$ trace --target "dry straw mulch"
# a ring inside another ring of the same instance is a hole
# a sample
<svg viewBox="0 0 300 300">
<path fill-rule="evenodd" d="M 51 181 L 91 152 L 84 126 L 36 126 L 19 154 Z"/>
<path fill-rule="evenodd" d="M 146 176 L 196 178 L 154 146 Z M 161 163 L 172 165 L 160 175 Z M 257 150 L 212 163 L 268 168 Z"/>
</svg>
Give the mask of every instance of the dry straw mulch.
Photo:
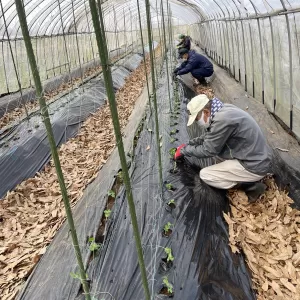
<svg viewBox="0 0 300 300">
<path fill-rule="evenodd" d="M 52 160 L 44 169 L 33 178 L 28 179 L 16 187 L 14 191 L 8 193 L 6 197 L 0 201 L 0 300 L 14 299 L 26 279 L 65 219 L 65 213 L 55 170 Z M 84 122 L 77 136 L 60 147 L 59 154 L 69 196 L 72 206 L 80 199 L 86 186 L 97 176 L 98 172 L 109 157 L 115 147 L 115 139 L 112 121 L 108 104 L 106 104 Z M 122 128 L 126 126 L 128 119 L 132 112 L 137 98 L 141 93 L 146 80 L 143 62 L 127 79 L 124 87 L 119 90 L 116 94 L 120 124 Z M 147 70 L 150 71 L 149 59 L 147 57 Z M 155 52 L 160 51 L 158 46 Z"/>
<path fill-rule="evenodd" d="M 230 244 L 232 251 L 236 253 L 241 251 L 245 254 L 247 264 L 252 272 L 253 280 L 253 287 L 257 292 L 259 300 L 274 300 L 285 299 L 296 300 L 300 299 L 300 211 L 290 207 L 293 202 L 284 191 L 279 191 L 273 179 L 266 179 L 268 189 L 262 199 L 255 203 L 249 204 L 245 192 L 233 190 L 230 194 L 231 204 L 231 213 L 224 216 L 229 226 Z"/>
</svg>

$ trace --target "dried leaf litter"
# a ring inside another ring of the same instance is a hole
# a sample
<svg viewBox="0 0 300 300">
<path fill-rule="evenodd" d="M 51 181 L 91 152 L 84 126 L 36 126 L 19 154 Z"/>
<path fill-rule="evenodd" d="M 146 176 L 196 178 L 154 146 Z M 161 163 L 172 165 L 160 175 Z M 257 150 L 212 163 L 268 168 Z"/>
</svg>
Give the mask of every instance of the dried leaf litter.
<svg viewBox="0 0 300 300">
<path fill-rule="evenodd" d="M 231 248 L 233 252 L 243 252 L 253 277 L 253 287 L 257 292 L 257 296 L 259 300 L 289 299 L 294 300 L 300 300 L 300 211 L 290 207 L 293 202 L 284 191 L 279 191 L 273 179 L 267 178 L 266 182 L 268 189 L 262 199 L 255 203 L 249 204 L 245 192 L 233 190 L 229 193 L 231 204 L 231 213 L 223 216 L 229 225 L 229 239 Z"/>
<path fill-rule="evenodd" d="M 59 186 L 52 160 L 44 169 L 33 178 L 28 179 L 16 187 L 14 191 L 9 192 L 5 198 L 0 201 L 0 300 L 14 299 L 24 282 L 31 272 L 34 266 L 46 250 L 47 245 L 51 242 L 55 234 L 65 219 L 65 214 Z M 82 124 L 79 134 L 60 147 L 59 155 L 72 208 L 81 197 L 86 186 L 97 176 L 98 172 L 109 157 L 115 146 L 115 139 L 109 106 L 107 104 L 98 111 L 92 115 Z M 125 85 L 116 94 L 120 124 L 124 128 L 146 81 L 143 62 L 127 79 Z M 149 58 L 147 58 L 147 70 L 150 70 Z M 160 47 L 155 51 L 159 53 Z"/>
</svg>

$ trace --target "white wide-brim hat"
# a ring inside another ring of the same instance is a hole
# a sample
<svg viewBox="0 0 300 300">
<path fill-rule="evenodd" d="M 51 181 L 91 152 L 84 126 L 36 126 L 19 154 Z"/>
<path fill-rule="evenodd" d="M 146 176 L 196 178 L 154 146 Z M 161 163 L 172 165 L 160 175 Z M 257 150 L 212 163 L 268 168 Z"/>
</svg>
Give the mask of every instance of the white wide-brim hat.
<svg viewBox="0 0 300 300">
<path fill-rule="evenodd" d="M 196 118 L 198 113 L 206 106 L 209 101 L 209 99 L 205 94 L 201 94 L 191 99 L 191 101 L 187 104 L 187 108 L 189 112 L 189 119 L 187 125 L 188 126 L 192 125 Z"/>
</svg>

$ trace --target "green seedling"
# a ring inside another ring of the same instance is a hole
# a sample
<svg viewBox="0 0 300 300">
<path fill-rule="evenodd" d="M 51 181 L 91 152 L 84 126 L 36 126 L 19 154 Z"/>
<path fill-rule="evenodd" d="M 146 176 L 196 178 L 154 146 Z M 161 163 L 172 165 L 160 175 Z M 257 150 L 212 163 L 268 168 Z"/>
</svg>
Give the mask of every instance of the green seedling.
<svg viewBox="0 0 300 300">
<path fill-rule="evenodd" d="M 169 151 L 169 153 L 171 156 L 173 158 L 175 154 L 177 149 L 175 148 L 171 148 Z"/>
<path fill-rule="evenodd" d="M 177 168 L 177 163 L 178 162 L 174 161 L 173 170 L 174 172 Z"/>
<path fill-rule="evenodd" d="M 163 283 L 167 289 L 169 294 L 172 294 L 173 292 L 173 286 L 170 282 L 169 284 L 168 278 L 169 277 L 165 276 L 163 278 Z"/>
<path fill-rule="evenodd" d="M 173 225 L 169 222 L 165 224 L 164 229 L 165 234 L 167 234 Z"/>
<path fill-rule="evenodd" d="M 174 204 L 175 206 L 175 199 L 171 199 L 170 201 L 169 199 L 168 205 Z"/>
<path fill-rule="evenodd" d="M 174 129 L 169 133 L 172 135 L 177 133 L 177 131 L 178 130 Z"/>
<path fill-rule="evenodd" d="M 170 141 L 170 143 L 173 143 L 177 140 L 175 138 L 171 138 Z"/>
<path fill-rule="evenodd" d="M 115 196 L 116 196 L 114 191 L 113 190 L 109 190 L 107 194 L 109 194 L 107 195 L 113 198 L 115 198 Z"/>
<path fill-rule="evenodd" d="M 101 248 L 101 244 L 96 243 L 94 237 L 90 237 L 89 240 L 90 245 L 89 246 L 89 250 L 92 252 L 94 252 L 100 249 Z"/>
<path fill-rule="evenodd" d="M 123 172 L 121 171 L 119 171 L 117 175 L 118 179 L 119 179 L 120 183 L 123 183 L 124 177 L 123 176 Z"/>
<path fill-rule="evenodd" d="M 111 214 L 111 210 L 109 208 L 108 210 L 104 210 L 104 215 L 107 220 L 109 218 Z"/>
<path fill-rule="evenodd" d="M 169 191 L 172 190 L 173 186 L 171 183 L 168 183 L 164 185 L 166 186 L 166 187 Z"/>
<path fill-rule="evenodd" d="M 164 250 L 167 255 L 167 262 L 174 261 L 174 255 L 173 257 L 171 248 L 166 247 L 165 249 L 164 247 Z"/>
</svg>

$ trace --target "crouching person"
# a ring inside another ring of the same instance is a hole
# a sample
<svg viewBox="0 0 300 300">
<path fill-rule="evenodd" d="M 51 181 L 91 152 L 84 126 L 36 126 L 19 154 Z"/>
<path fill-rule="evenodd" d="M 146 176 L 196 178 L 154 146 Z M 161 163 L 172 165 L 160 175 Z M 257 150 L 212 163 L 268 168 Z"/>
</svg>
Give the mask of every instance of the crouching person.
<svg viewBox="0 0 300 300">
<path fill-rule="evenodd" d="M 245 191 L 250 202 L 256 201 L 264 192 L 266 187 L 263 183 L 259 182 L 269 171 L 272 158 L 272 153 L 260 128 L 254 119 L 246 112 L 231 104 L 225 104 L 216 98 L 209 100 L 206 95 L 202 94 L 195 97 L 188 103 L 187 108 L 189 112 L 189 118 L 187 126 L 189 126 L 196 121 L 199 125 L 207 126 L 206 133 L 202 136 L 192 140 L 186 145 L 184 144 L 178 147 L 174 159 L 176 160 L 183 156 L 194 156 L 198 158 L 214 157 L 217 156 L 223 160 L 223 162 L 204 168 L 200 172 L 200 177 L 204 182 L 213 187 L 221 189 L 229 189 L 235 187 L 239 188 Z"/>
<path fill-rule="evenodd" d="M 184 61 L 180 66 L 173 71 L 174 76 L 187 74 L 191 73 L 194 78 L 198 80 L 198 82 L 202 85 L 207 85 L 205 77 L 211 77 L 214 72 L 213 68 L 213 64 L 204 56 L 198 53 L 197 53 L 193 50 L 189 50 L 185 48 L 181 48 L 179 51 L 180 56 Z"/>
</svg>

